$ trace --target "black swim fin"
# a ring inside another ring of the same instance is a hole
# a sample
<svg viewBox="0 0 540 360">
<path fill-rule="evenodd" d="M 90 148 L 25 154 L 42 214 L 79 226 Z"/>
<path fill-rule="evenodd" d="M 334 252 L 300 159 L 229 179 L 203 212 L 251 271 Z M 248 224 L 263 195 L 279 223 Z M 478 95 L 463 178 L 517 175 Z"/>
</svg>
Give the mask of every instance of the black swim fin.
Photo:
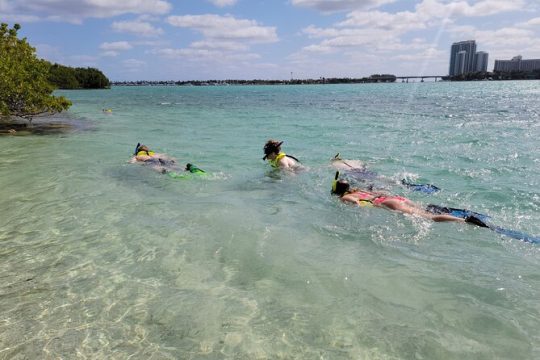
<svg viewBox="0 0 540 360">
<path fill-rule="evenodd" d="M 465 218 L 465 222 L 468 223 L 475 225 L 480 227 L 489 228 L 489 226 L 477 217 L 473 215 L 470 215 Z"/>
</svg>

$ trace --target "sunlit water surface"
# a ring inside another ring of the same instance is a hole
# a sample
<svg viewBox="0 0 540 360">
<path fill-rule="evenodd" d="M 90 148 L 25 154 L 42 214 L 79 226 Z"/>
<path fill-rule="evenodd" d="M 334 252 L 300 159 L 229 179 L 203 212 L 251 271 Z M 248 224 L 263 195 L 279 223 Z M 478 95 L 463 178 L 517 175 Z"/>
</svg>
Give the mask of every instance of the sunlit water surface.
<svg viewBox="0 0 540 360">
<path fill-rule="evenodd" d="M 62 118 L 76 126 L 67 134 L 0 137 L 4 156 L 0 157 L 0 358 L 175 359 L 540 359 L 540 247 L 466 224 L 430 222 L 379 209 L 346 207 L 329 194 L 333 171 L 328 160 L 338 152 L 345 158 L 365 160 L 373 170 L 390 179 L 434 183 L 443 190 L 433 196 L 410 191 L 396 184 L 389 189 L 417 201 L 472 209 L 490 215 L 494 224 L 540 236 L 539 161 L 540 82 L 481 82 L 471 83 L 378 84 L 333 86 L 185 87 L 116 87 L 107 91 L 63 91 L 75 104 Z M 128 161 L 137 141 L 177 158 L 180 164 L 192 162 L 211 173 L 206 178 L 174 179 Z M 309 170 L 295 175 L 273 173 L 261 159 L 264 142 L 270 138 L 284 140 L 283 149 L 301 159 Z"/>
</svg>

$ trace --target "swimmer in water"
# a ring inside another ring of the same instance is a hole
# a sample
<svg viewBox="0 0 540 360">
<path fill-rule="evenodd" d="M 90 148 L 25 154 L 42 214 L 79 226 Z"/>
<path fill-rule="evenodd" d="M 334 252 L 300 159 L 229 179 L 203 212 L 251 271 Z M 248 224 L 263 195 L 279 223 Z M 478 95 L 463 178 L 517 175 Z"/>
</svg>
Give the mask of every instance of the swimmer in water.
<svg viewBox="0 0 540 360">
<path fill-rule="evenodd" d="M 278 169 L 291 170 L 295 170 L 302 169 L 303 167 L 298 159 L 281 151 L 281 146 L 283 141 L 280 142 L 275 140 L 268 140 L 263 149 L 265 155 L 262 160 L 267 160 L 273 168 Z"/>
<path fill-rule="evenodd" d="M 447 214 L 439 214 L 430 212 L 424 209 L 418 204 L 404 197 L 389 194 L 385 192 L 377 192 L 355 188 L 351 188 L 349 182 L 343 179 L 337 180 L 338 174 L 336 172 L 336 178 L 331 189 L 333 194 L 339 196 L 341 201 L 355 204 L 359 206 L 369 206 L 385 208 L 389 210 L 397 211 L 406 214 L 415 215 L 437 222 L 466 222 L 481 226 L 479 219 L 473 216 L 462 218 Z"/>
<path fill-rule="evenodd" d="M 369 183 L 369 189 L 373 188 L 377 183 L 377 187 L 386 189 L 388 185 L 393 185 L 398 184 L 395 180 L 390 179 L 380 175 L 375 172 L 368 169 L 365 163 L 359 160 L 354 160 L 342 159 L 338 152 L 331 160 L 331 165 L 337 170 L 345 172 L 349 177 L 356 181 L 364 183 Z M 413 184 L 403 178 L 399 183 L 399 184 L 407 188 L 412 191 L 423 192 L 421 193 L 432 194 L 441 190 L 437 186 L 430 184 Z"/>
<path fill-rule="evenodd" d="M 169 172 L 174 168 L 176 164 L 176 160 L 168 156 L 168 155 L 156 153 L 150 149 L 145 145 L 138 143 L 136 147 L 135 151 L 131 159 L 130 158 L 130 163 L 143 163 L 152 167 L 156 171 L 163 173 Z"/>
</svg>

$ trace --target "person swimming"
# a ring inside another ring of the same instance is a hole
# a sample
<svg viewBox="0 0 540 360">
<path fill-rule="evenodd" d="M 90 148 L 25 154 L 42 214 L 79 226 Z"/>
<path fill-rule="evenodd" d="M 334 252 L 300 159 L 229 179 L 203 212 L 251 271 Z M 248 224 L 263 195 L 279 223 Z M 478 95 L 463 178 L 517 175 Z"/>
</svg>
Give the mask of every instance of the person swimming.
<svg viewBox="0 0 540 360">
<path fill-rule="evenodd" d="M 332 194 L 339 196 L 340 200 L 347 203 L 351 203 L 360 206 L 369 206 L 385 208 L 389 210 L 397 211 L 406 214 L 415 215 L 437 222 L 466 222 L 475 223 L 476 218 L 473 217 L 463 218 L 444 213 L 436 213 L 430 212 L 424 209 L 418 204 L 405 197 L 394 195 L 384 192 L 373 191 L 357 188 L 352 188 L 347 180 L 339 179 L 339 172 L 337 172 L 332 187 Z"/>
<path fill-rule="evenodd" d="M 275 140 L 268 140 L 265 145 L 263 149 L 265 155 L 262 160 L 267 160 L 274 169 L 296 170 L 302 168 L 299 160 L 295 157 L 287 154 L 281 151 L 281 146 L 283 143 L 283 141 L 280 142 Z"/>
<path fill-rule="evenodd" d="M 165 173 L 176 169 L 176 160 L 172 158 L 167 155 L 157 153 L 149 149 L 146 145 L 138 143 L 135 149 L 135 151 L 130 161 L 132 163 L 142 163 L 151 166 L 153 170 L 163 173 Z"/>
<path fill-rule="evenodd" d="M 369 183 L 369 188 L 372 188 L 377 185 L 377 187 L 385 189 L 389 185 L 397 184 L 397 182 L 393 180 L 380 175 L 373 171 L 368 169 L 365 163 L 359 160 L 342 159 L 339 152 L 331 160 L 331 165 L 337 170 L 345 172 L 348 176 L 356 181 L 363 183 Z M 410 190 L 430 194 L 440 191 L 440 188 L 431 184 L 415 184 L 403 179 L 399 183 Z"/>
</svg>

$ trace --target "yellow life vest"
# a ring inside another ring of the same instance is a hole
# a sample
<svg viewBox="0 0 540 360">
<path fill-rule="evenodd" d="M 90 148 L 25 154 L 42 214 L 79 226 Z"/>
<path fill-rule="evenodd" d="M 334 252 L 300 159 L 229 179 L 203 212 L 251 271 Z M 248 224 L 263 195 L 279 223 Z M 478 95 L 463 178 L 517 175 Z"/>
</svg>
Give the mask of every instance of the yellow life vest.
<svg viewBox="0 0 540 360">
<path fill-rule="evenodd" d="M 279 168 L 279 161 L 287 155 L 283 152 L 280 152 L 276 157 L 275 159 L 271 160 L 269 160 L 270 165 L 275 168 Z"/>
<path fill-rule="evenodd" d="M 138 156 L 151 156 L 155 155 L 155 152 L 151 151 L 140 151 L 135 155 Z"/>
</svg>

